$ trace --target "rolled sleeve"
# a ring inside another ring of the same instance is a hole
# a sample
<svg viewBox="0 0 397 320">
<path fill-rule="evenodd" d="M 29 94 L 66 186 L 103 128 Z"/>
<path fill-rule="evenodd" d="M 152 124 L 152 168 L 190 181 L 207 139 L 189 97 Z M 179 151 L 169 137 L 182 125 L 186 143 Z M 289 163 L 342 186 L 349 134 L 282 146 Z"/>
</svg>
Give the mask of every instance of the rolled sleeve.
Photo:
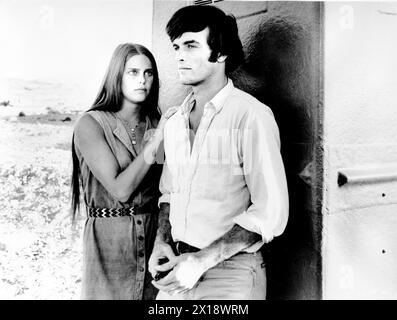
<svg viewBox="0 0 397 320">
<path fill-rule="evenodd" d="M 159 198 L 158 202 L 158 206 L 160 206 L 160 203 L 170 203 L 170 198 L 172 178 L 167 162 L 167 160 L 165 160 L 165 162 L 163 166 L 162 174 L 160 179 L 159 188 L 161 195 Z"/>
<path fill-rule="evenodd" d="M 247 252 L 255 252 L 265 243 L 269 242 L 276 236 L 281 235 L 287 225 L 289 204 L 287 185 L 284 167 L 280 152 L 280 141 L 278 128 L 270 109 L 263 108 L 259 110 L 254 114 L 248 115 L 245 127 L 243 131 L 241 144 L 243 164 L 243 170 L 247 186 L 250 193 L 251 203 L 247 210 L 234 218 L 233 222 L 250 231 L 259 234 L 262 238 L 260 242 L 256 243 L 245 250 Z"/>
</svg>

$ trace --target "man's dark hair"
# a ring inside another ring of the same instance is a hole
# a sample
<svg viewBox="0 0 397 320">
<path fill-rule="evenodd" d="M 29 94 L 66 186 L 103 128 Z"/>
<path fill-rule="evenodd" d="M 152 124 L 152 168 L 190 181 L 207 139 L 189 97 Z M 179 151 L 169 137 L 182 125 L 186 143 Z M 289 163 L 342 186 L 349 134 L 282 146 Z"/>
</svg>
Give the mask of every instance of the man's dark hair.
<svg viewBox="0 0 397 320">
<path fill-rule="evenodd" d="M 166 31 L 172 42 L 186 32 L 199 32 L 203 30 L 207 27 L 209 28 L 209 35 L 207 41 L 212 52 L 209 59 L 210 62 L 216 62 L 218 57 L 221 55 L 227 56 L 225 69 L 226 75 L 233 71 L 244 62 L 244 54 L 241 42 L 238 35 L 238 29 L 235 17 L 231 15 L 226 15 L 223 11 L 216 7 L 208 5 L 202 6 L 190 6 L 184 7 L 175 12 L 167 24 Z"/>
</svg>

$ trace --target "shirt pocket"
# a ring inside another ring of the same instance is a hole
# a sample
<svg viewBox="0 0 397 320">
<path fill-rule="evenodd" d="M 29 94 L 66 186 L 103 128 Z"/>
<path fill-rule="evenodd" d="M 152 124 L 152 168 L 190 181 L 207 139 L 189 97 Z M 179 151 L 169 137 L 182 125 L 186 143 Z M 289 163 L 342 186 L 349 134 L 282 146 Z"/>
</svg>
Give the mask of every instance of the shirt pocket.
<svg viewBox="0 0 397 320">
<path fill-rule="evenodd" d="M 213 159 L 209 158 L 207 164 L 201 164 L 198 168 L 195 177 L 193 181 L 193 185 L 192 189 L 195 195 L 207 199 L 211 199 L 220 201 L 224 200 L 227 196 L 229 188 L 230 180 L 230 165 L 219 163 L 218 159 Z"/>
</svg>

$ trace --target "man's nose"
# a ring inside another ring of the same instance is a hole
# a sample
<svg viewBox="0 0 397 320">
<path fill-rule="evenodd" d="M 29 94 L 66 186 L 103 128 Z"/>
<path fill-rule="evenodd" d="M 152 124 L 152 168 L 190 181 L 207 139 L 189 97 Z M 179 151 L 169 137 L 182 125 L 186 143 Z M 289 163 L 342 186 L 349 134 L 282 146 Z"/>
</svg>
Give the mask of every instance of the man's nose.
<svg viewBox="0 0 397 320">
<path fill-rule="evenodd" d="M 178 61 L 184 61 L 184 55 L 182 50 L 177 50 L 175 53 L 175 60 Z"/>
</svg>

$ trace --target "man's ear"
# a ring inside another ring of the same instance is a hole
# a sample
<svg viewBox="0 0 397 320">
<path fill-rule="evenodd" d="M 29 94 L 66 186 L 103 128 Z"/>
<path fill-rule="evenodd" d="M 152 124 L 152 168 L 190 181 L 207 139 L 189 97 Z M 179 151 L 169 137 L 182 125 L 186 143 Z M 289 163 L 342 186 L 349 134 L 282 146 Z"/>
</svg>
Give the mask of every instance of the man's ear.
<svg viewBox="0 0 397 320">
<path fill-rule="evenodd" d="M 217 62 L 220 63 L 224 63 L 227 57 L 226 55 L 219 55 L 217 59 Z"/>
</svg>

